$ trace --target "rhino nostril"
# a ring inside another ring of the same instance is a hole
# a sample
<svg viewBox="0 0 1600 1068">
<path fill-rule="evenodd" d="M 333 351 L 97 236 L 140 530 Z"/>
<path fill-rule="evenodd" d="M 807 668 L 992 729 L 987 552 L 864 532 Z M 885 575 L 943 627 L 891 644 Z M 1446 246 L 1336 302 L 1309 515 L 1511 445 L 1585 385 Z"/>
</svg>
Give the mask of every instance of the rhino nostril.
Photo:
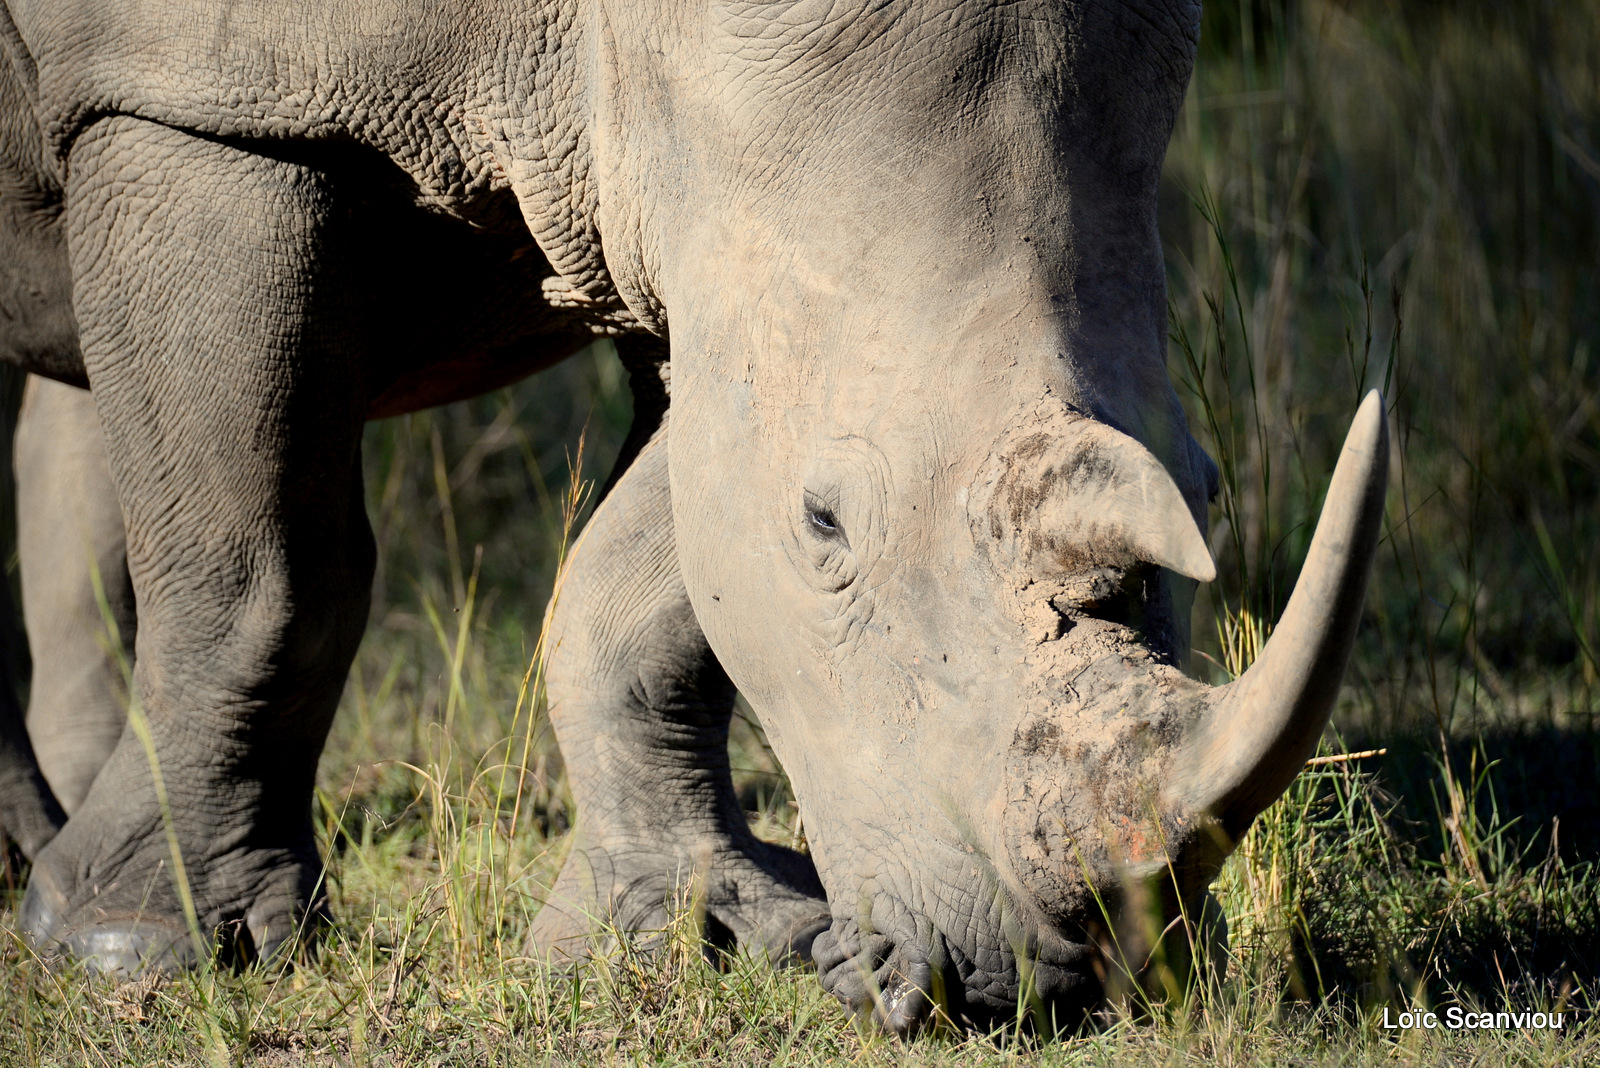
<svg viewBox="0 0 1600 1068">
<path fill-rule="evenodd" d="M 904 971 L 891 970 L 887 981 L 883 986 L 873 1015 L 874 1021 L 880 1028 L 901 1038 L 912 1038 L 931 1021 L 934 1005 L 929 992 L 931 985 L 931 970 L 927 963 L 911 963 Z"/>
<path fill-rule="evenodd" d="M 894 946 L 881 935 L 862 935 L 853 923 L 842 928 L 835 927 L 824 931 L 816 937 L 811 946 L 813 959 L 825 988 L 854 1011 L 869 1009 L 873 1003 L 873 990 L 877 987 L 880 967 Z"/>
<path fill-rule="evenodd" d="M 824 988 L 839 999 L 853 1016 L 900 1038 L 911 1038 L 932 1022 L 935 1011 L 934 971 L 923 952 L 877 934 L 862 934 L 854 924 L 846 924 L 843 930 L 836 927 L 821 932 L 810 946 Z"/>
</svg>

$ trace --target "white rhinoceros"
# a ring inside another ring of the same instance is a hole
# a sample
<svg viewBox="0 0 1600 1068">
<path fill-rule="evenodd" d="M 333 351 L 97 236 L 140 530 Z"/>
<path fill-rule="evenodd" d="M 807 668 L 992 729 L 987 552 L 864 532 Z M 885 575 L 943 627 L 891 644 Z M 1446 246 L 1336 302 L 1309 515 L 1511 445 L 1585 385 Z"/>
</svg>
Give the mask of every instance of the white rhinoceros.
<svg viewBox="0 0 1600 1068">
<path fill-rule="evenodd" d="M 952 1018 L 1010 1017 L 1020 995 L 1070 1014 L 1095 1005 L 1141 924 L 1117 934 L 1130 907 L 1194 917 L 1233 842 L 1297 773 L 1325 725 L 1355 630 L 1381 512 L 1388 445 L 1376 396 L 1358 414 L 1300 585 L 1264 655 L 1243 679 L 1213 690 L 1182 675 L 1193 582 L 1214 575 L 1203 532 L 1214 468 L 1192 439 L 1165 371 L 1165 288 L 1155 202 L 1164 151 L 1194 58 L 1199 5 L 1148 0 L 477 0 L 0 0 L 0 216 L 18 312 L 1 325 L 4 353 L 36 371 L 92 384 L 137 603 L 136 679 L 199 920 L 246 952 L 268 953 L 320 907 L 309 801 L 316 760 L 365 621 L 373 563 L 357 456 L 363 420 L 481 391 L 566 357 L 596 331 L 618 336 L 641 397 L 630 457 L 572 557 L 552 619 L 551 710 L 581 810 L 577 845 L 532 934 L 542 952 L 572 952 L 595 915 L 647 929 L 683 880 L 701 877 L 712 939 L 813 959 L 828 990 L 896 1032 L 916 1029 L 939 1000 Z M 0 735 L 0 793 L 37 853 L 21 919 L 34 941 L 118 970 L 181 963 L 191 952 L 145 745 L 125 730 L 64 825 L 15 726 Z M 735 686 L 756 708 L 798 792 L 811 857 L 754 840 L 731 791 L 724 739 Z"/>
</svg>

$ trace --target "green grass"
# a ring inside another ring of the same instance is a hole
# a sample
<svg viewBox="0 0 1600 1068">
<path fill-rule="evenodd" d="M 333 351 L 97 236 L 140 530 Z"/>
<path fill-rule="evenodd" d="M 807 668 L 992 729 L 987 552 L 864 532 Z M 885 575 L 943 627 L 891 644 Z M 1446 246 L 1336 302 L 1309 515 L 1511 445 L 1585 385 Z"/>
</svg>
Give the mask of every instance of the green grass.
<svg viewBox="0 0 1600 1068">
<path fill-rule="evenodd" d="M 1600 12 L 1592 5 L 1249 0 L 1208 6 L 1200 65 L 1169 158 L 1162 208 L 1171 275 L 1172 371 L 1198 437 L 1223 467 L 1224 491 L 1213 516 L 1221 575 L 1198 603 L 1196 673 L 1220 681 L 1250 662 L 1291 590 L 1347 422 L 1363 389 L 1384 387 L 1400 458 L 1363 631 L 1324 753 L 1384 752 L 1312 767 L 1255 826 L 1216 884 L 1231 920 L 1233 954 L 1221 984 L 1064 1041 L 937 1035 L 903 1046 L 857 1030 L 811 975 L 738 959 L 716 971 L 695 945 L 692 908 L 656 957 L 618 954 L 570 979 L 521 957 L 523 932 L 561 860 L 574 810 L 540 697 L 536 637 L 567 524 L 585 505 L 570 484 L 604 479 L 630 414 L 620 370 L 606 345 L 510 391 L 368 429 L 368 493 L 382 560 L 372 621 L 322 764 L 316 809 L 336 923 L 315 957 L 288 971 L 203 971 L 161 984 L 123 984 L 40 968 L 0 912 L 0 1064 L 1084 1064 L 1331 1064 L 1571 1065 L 1600 1062 L 1594 1007 L 1600 950 L 1600 440 L 1600 78 Z M 763 837 L 804 842 L 787 783 L 745 710 L 732 740 L 740 795 Z M 1384 1032 L 1381 1011 L 1454 1005 L 1565 1011 L 1563 1032 Z"/>
</svg>

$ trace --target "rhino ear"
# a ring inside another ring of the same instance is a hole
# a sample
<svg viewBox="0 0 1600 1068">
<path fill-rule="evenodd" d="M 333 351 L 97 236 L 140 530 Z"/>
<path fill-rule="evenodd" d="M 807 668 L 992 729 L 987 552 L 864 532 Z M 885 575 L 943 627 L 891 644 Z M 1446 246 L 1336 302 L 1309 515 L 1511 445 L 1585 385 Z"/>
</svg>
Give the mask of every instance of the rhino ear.
<svg viewBox="0 0 1600 1068">
<path fill-rule="evenodd" d="M 1211 581 L 1217 573 L 1203 533 L 1181 490 L 1160 460 L 1135 439 L 1097 421 L 1064 413 L 1058 426 L 1021 437 L 1004 453 L 989 506 L 991 531 L 1022 568 L 1035 575 L 1068 571 L 1082 565 L 1136 561 L 1157 565 L 1197 581 Z"/>
</svg>

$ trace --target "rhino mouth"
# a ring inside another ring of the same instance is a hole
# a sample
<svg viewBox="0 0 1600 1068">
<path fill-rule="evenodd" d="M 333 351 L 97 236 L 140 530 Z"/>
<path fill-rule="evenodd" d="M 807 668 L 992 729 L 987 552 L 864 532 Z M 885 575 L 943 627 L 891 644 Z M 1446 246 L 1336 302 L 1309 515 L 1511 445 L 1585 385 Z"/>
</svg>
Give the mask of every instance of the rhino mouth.
<svg viewBox="0 0 1600 1068">
<path fill-rule="evenodd" d="M 987 1032 L 1011 1026 L 1054 1032 L 1075 1030 L 1103 1003 L 1105 965 L 1100 947 L 1085 935 L 1082 942 L 1054 935 L 1013 948 L 1001 932 L 991 932 L 993 938 L 954 937 L 922 920 L 920 935 L 904 931 L 897 936 L 864 931 L 856 920 L 837 920 L 812 943 L 812 956 L 824 988 L 841 1001 L 852 1015 L 896 1036 L 911 1037 L 930 1027 Z"/>
</svg>

